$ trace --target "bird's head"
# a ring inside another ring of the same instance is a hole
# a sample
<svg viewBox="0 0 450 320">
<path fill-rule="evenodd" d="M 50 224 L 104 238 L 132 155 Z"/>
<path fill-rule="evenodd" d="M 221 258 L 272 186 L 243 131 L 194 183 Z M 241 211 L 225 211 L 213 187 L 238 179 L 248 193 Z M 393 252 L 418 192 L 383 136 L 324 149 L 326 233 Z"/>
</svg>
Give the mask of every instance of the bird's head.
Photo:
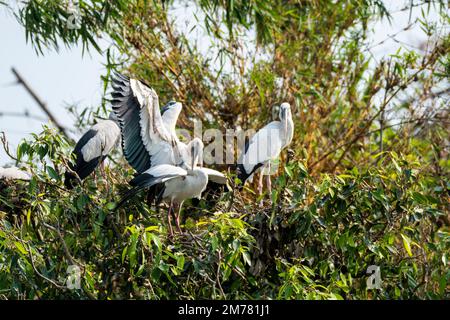
<svg viewBox="0 0 450 320">
<path fill-rule="evenodd" d="M 161 110 L 161 114 L 163 114 L 168 111 L 173 112 L 180 113 L 182 108 L 182 104 L 178 102 L 174 101 L 169 101 Z"/>
<path fill-rule="evenodd" d="M 289 103 L 285 102 L 280 105 L 279 116 L 280 120 L 282 121 L 288 119 L 292 117 L 291 112 L 291 108 Z"/>
<path fill-rule="evenodd" d="M 192 160 L 191 167 L 193 169 L 199 164 L 201 167 L 203 164 L 203 151 L 204 145 L 200 138 L 194 138 L 189 144 L 190 151 Z"/>
</svg>

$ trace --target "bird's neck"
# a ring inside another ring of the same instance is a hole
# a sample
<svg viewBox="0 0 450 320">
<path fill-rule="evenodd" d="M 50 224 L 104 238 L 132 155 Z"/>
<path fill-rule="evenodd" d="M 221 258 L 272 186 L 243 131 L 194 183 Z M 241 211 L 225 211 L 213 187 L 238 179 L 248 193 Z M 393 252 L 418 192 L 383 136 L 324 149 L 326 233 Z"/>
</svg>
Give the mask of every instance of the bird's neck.
<svg viewBox="0 0 450 320">
<path fill-rule="evenodd" d="M 176 126 L 179 114 L 180 113 L 175 113 L 169 110 L 165 113 L 162 116 L 163 119 L 166 127 L 172 135 L 176 135 Z"/>
<path fill-rule="evenodd" d="M 171 120 L 166 126 L 167 129 L 171 135 L 176 136 L 176 121 L 172 122 Z"/>
<path fill-rule="evenodd" d="M 281 120 L 281 133 L 283 141 L 283 147 L 289 145 L 292 140 L 293 136 L 293 127 L 294 125 L 292 119 L 289 117 L 286 118 Z"/>
</svg>

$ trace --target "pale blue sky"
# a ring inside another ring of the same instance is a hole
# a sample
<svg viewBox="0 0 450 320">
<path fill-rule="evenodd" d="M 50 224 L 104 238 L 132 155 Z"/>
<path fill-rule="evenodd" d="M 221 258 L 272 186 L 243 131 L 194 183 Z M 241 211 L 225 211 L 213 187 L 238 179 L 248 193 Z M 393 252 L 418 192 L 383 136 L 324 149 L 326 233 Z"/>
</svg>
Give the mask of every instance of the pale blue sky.
<svg viewBox="0 0 450 320">
<path fill-rule="evenodd" d="M 20 112 L 27 110 L 32 114 L 46 118 L 22 86 L 13 84 L 15 79 L 10 70 L 13 65 L 24 77 L 46 103 L 63 125 L 72 128 L 74 120 L 70 117 L 64 107 L 68 104 L 77 104 L 80 108 L 99 104 L 102 90 L 100 76 L 104 72 L 103 59 L 101 55 L 93 51 L 89 54 L 82 55 L 81 46 L 69 49 L 63 48 L 58 52 L 49 49 L 44 56 L 37 56 L 30 43 L 26 43 L 24 30 L 10 13 L 0 6 L 0 41 L 2 45 L 0 49 L 0 113 L 9 111 Z M 36 120 L 13 117 L 0 116 L 0 131 L 5 131 L 11 145 L 14 149 L 20 140 L 32 132 L 40 132 L 42 124 Z M 373 25 L 374 31 L 372 37 L 373 43 L 379 42 L 408 25 L 410 16 L 408 11 L 397 11 L 403 6 L 397 1 L 386 1 L 387 5 L 395 11 L 392 26 L 385 21 L 378 22 Z M 427 38 L 417 25 L 412 29 L 396 36 L 402 43 L 396 43 L 391 39 L 371 50 L 377 60 L 388 54 L 394 53 L 403 42 L 417 47 Z M 177 25 L 183 30 L 190 30 L 190 26 L 196 23 L 194 19 L 194 9 L 187 10 L 181 6 L 172 11 L 172 17 L 178 17 Z M 12 162 L 0 147 L 0 165 Z M 413 20 L 420 15 L 420 9 L 415 8 L 411 19 Z M 432 9 L 430 16 L 432 20 L 436 20 L 438 16 Z M 198 37 L 204 36 L 194 29 L 193 36 Z M 81 133 L 75 133 L 72 137 L 77 137 Z"/>
<path fill-rule="evenodd" d="M 31 86 L 47 104 L 49 108 L 58 118 L 63 125 L 71 128 L 74 122 L 65 109 L 64 105 L 76 103 L 81 106 L 91 106 L 99 103 L 102 89 L 100 77 L 104 69 L 102 56 L 95 52 L 82 56 L 81 46 L 70 49 L 62 48 L 59 53 L 51 50 L 40 56 L 37 55 L 31 45 L 26 43 L 24 30 L 10 13 L 0 7 L 0 41 L 2 45 L 0 49 L 0 112 L 22 112 L 26 109 L 32 114 L 45 118 L 45 115 L 22 86 L 14 84 L 15 78 L 11 71 L 11 67 L 15 67 L 28 82 Z M 39 121 L 24 118 L 0 116 L 0 130 L 5 132 L 12 147 L 17 146 L 18 142 L 28 134 L 32 132 L 40 132 L 42 125 Z M 0 165 L 9 161 L 1 147 L 0 154 Z"/>
</svg>

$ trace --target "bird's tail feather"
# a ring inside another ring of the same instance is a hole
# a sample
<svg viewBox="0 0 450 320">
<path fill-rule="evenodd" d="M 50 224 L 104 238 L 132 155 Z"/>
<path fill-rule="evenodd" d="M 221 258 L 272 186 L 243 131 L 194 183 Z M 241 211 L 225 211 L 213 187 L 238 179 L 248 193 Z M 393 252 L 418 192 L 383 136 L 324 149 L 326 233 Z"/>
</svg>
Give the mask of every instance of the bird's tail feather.
<svg viewBox="0 0 450 320">
<path fill-rule="evenodd" d="M 76 175 L 74 173 L 70 172 L 66 172 L 65 175 L 64 184 L 66 187 L 66 188 L 70 190 L 74 188 L 74 183 L 77 179 Z"/>
<path fill-rule="evenodd" d="M 238 190 L 242 190 L 248 178 L 258 169 L 262 166 L 263 166 L 263 163 L 258 163 L 252 168 L 251 172 L 247 173 L 243 165 L 244 164 L 238 164 L 237 167 L 237 176 L 241 183 L 238 187 Z"/>
<path fill-rule="evenodd" d="M 146 188 L 146 186 L 137 186 L 127 191 L 121 199 L 117 205 L 114 210 L 117 210 L 125 204 L 125 202 L 126 202 L 137 194 L 142 190 Z"/>
<path fill-rule="evenodd" d="M 242 164 L 238 164 L 237 167 L 237 171 L 236 169 L 237 174 L 237 178 L 242 182 L 240 183 L 242 184 L 238 185 L 238 190 L 242 190 L 246 181 L 247 180 L 249 176 L 246 172 Z"/>
<path fill-rule="evenodd" d="M 167 175 L 163 177 L 155 177 L 147 173 L 144 173 L 137 176 L 130 181 L 130 184 L 134 187 L 127 191 L 119 202 L 115 209 L 116 210 L 122 206 L 125 202 L 134 196 L 142 190 L 147 188 L 152 187 L 162 182 L 163 178 L 174 177 L 177 175 Z M 159 194 L 158 199 L 160 198 L 161 194 Z"/>
</svg>

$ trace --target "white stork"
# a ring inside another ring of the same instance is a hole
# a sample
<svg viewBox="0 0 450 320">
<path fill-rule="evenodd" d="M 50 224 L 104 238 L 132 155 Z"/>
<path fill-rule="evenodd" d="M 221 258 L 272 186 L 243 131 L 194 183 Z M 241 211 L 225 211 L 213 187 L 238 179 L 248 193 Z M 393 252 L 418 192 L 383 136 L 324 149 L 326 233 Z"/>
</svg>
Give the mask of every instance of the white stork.
<svg viewBox="0 0 450 320">
<path fill-rule="evenodd" d="M 143 189 L 159 186 L 161 190 L 158 197 L 158 201 L 162 200 L 170 202 L 167 218 L 171 237 L 173 232 L 171 221 L 171 211 L 178 205 L 178 212 L 175 217 L 178 230 L 181 234 L 180 221 L 180 214 L 183 202 L 188 199 L 193 198 L 200 198 L 207 185 L 209 180 L 222 184 L 226 184 L 227 180 L 225 175 L 215 170 L 196 166 L 200 163 L 203 151 L 203 142 L 199 139 L 195 137 L 190 144 L 191 148 L 190 152 L 191 158 L 189 165 L 189 169 L 184 169 L 180 167 L 168 164 L 156 165 L 145 171 L 134 178 L 130 183 L 134 188 L 127 192 L 127 194 L 122 198 L 117 207 L 118 208 L 126 201 Z"/>
<path fill-rule="evenodd" d="M 243 185 L 259 168 L 261 172 L 258 188 L 259 193 L 262 194 L 263 182 L 262 180 L 263 172 L 266 173 L 266 181 L 269 194 L 271 193 L 271 178 L 269 174 L 270 170 L 271 162 L 277 158 L 282 150 L 288 146 L 292 142 L 294 127 L 291 111 L 289 103 L 282 103 L 279 112 L 279 121 L 272 121 L 261 129 L 248 141 L 246 141 L 244 150 L 241 154 L 237 164 L 237 171 L 238 177 Z"/>
<path fill-rule="evenodd" d="M 112 102 L 114 111 L 119 121 L 122 135 L 122 146 L 125 157 L 129 163 L 138 173 L 142 173 L 151 167 L 163 164 L 179 166 L 185 169 L 190 169 L 189 161 L 192 157 L 191 152 L 194 139 L 187 145 L 178 139 L 176 132 L 176 123 L 182 108 L 181 103 L 171 101 L 160 111 L 158 95 L 152 88 L 135 79 L 132 79 L 117 73 L 112 83 L 114 91 L 112 93 L 113 98 Z M 199 161 L 203 161 L 201 153 Z"/>
<path fill-rule="evenodd" d="M 14 166 L 6 168 L 0 167 L 0 180 L 8 181 L 15 180 L 19 180 L 28 181 L 31 179 L 31 175 L 27 172 L 20 169 Z"/>
<path fill-rule="evenodd" d="M 117 123 L 117 119 L 113 113 L 110 113 L 109 119 L 105 119 L 101 120 L 91 127 L 80 139 L 77 143 L 73 152 L 75 159 L 75 163 L 70 163 L 70 168 L 73 172 L 68 171 L 65 175 L 65 184 L 68 189 L 73 188 L 73 181 L 77 179 L 76 174 L 82 180 L 88 176 L 96 169 L 98 165 L 103 165 L 103 162 L 106 157 L 116 145 L 120 137 L 120 129 Z"/>
<path fill-rule="evenodd" d="M 183 158 L 187 158 L 187 146 L 179 141 L 175 131 L 176 123 L 182 107 L 180 103 L 174 102 L 168 103 L 163 109 L 163 116 L 159 107 L 159 98 L 155 91 L 150 87 L 137 80 L 129 78 L 120 74 L 116 74 L 112 81 L 113 92 L 112 93 L 113 101 L 112 99 L 113 110 L 118 118 L 121 130 L 122 140 L 122 147 L 124 155 L 129 164 L 139 173 L 141 173 L 153 166 L 162 164 L 181 165 L 183 162 Z"/>
</svg>

